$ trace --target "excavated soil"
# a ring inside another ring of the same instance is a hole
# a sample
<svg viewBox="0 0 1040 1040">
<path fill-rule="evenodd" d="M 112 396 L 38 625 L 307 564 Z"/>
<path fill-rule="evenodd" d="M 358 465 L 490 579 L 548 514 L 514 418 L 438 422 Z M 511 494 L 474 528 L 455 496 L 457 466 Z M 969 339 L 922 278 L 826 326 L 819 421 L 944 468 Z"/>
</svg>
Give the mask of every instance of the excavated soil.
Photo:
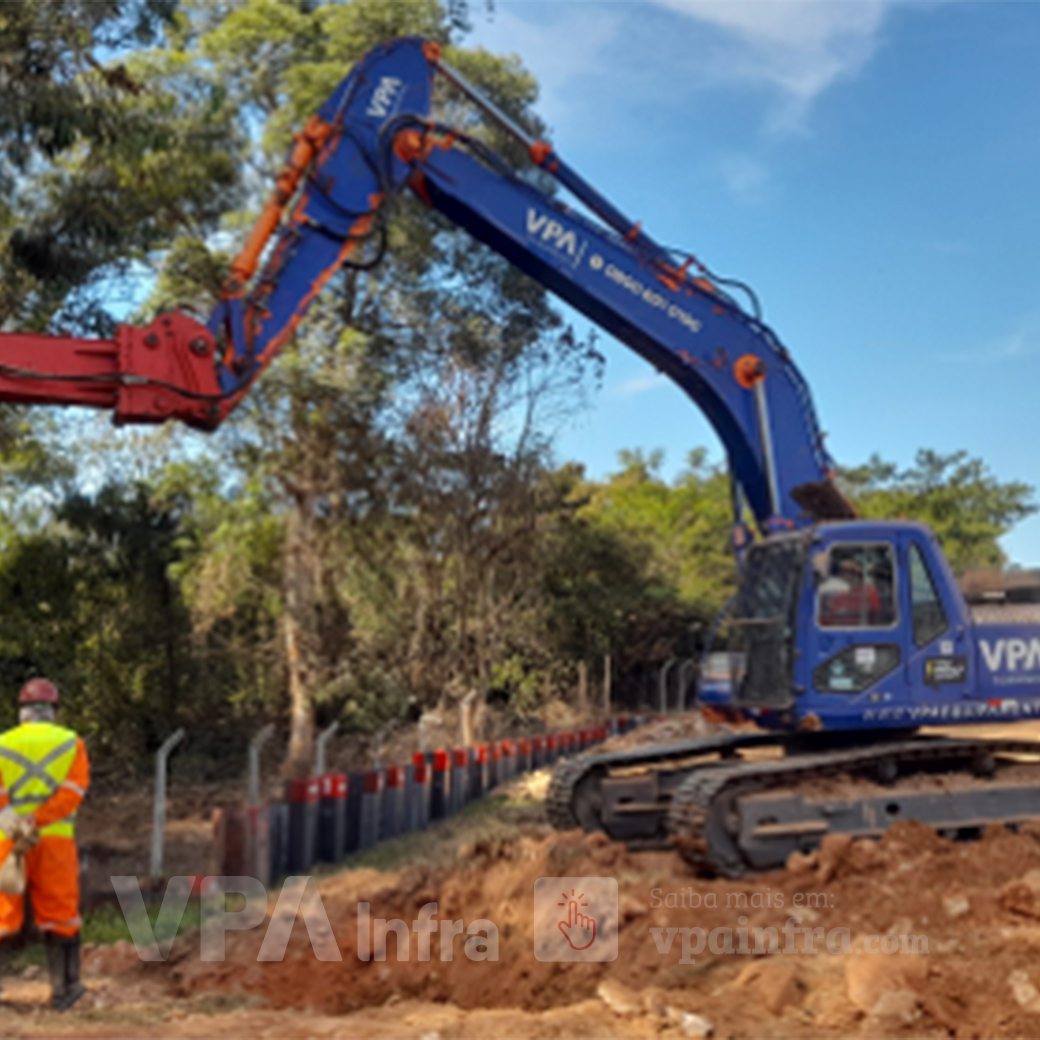
<svg viewBox="0 0 1040 1040">
<path fill-rule="evenodd" d="M 319 889 L 343 958 L 337 962 L 315 960 L 303 924 L 297 923 L 283 962 L 257 962 L 263 930 L 229 934 L 224 963 L 201 962 L 197 934 L 179 937 L 166 964 L 142 964 L 126 945 L 92 950 L 85 964 L 91 990 L 81 1009 L 61 1018 L 37 1009 L 46 989 L 37 978 L 5 987 L 5 999 L 20 1002 L 21 1009 L 0 1015 L 0 1035 L 185 1036 L 231 1035 L 381 1037 L 695 1036 L 706 1020 L 720 1037 L 930 1036 L 1003 1037 L 1040 1036 L 1040 830 L 1015 833 L 992 827 L 980 842 L 955 844 L 914 823 L 900 823 L 877 842 L 829 840 L 820 852 L 773 873 L 741 881 L 695 879 L 671 853 L 631 853 L 597 835 L 534 833 L 470 846 L 454 866 L 352 871 L 322 881 Z M 619 957 L 610 963 L 542 963 L 533 958 L 532 886 L 542 876 L 607 876 L 619 880 Z M 437 902 L 437 918 L 494 920 L 500 935 L 499 961 L 439 960 L 434 939 L 432 959 L 396 961 L 392 939 L 386 962 L 364 961 L 357 957 L 357 903 L 369 902 L 372 918 L 414 920 L 423 903 Z M 778 930 L 780 952 L 762 956 L 726 952 L 726 933 L 682 965 L 680 938 L 663 954 L 650 928 L 730 928 L 737 949 L 743 927 Z M 857 953 L 871 936 L 924 936 L 928 953 Z M 810 954 L 800 933 L 794 933 L 792 953 L 785 953 L 784 925 L 792 915 L 817 931 Z"/>
<path fill-rule="evenodd" d="M 476 846 L 458 868 L 443 870 L 415 868 L 396 874 L 356 872 L 325 883 L 321 894 L 342 950 L 343 962 L 315 962 L 304 934 L 294 934 L 289 956 L 280 964 L 257 964 L 260 935 L 236 935 L 223 965 L 206 965 L 186 949 L 178 963 L 142 974 L 164 979 L 181 997 L 215 993 L 262 997 L 275 1009 L 293 1008 L 329 1016 L 354 1015 L 381 1006 L 383 1026 L 403 1036 L 466 1036 L 497 1022 L 496 1036 L 681 1035 L 682 1013 L 696 1013 L 711 1022 L 720 1036 L 944 1035 L 989 1037 L 1038 1035 L 1040 1023 L 1040 831 L 1016 835 L 995 827 L 977 844 L 955 844 L 914 823 L 898 824 L 880 842 L 832 842 L 791 869 L 740 882 L 694 880 L 671 854 L 632 854 L 598 836 L 573 833 Z M 541 963 L 533 958 L 532 890 L 537 877 L 552 876 L 615 876 L 620 886 L 619 957 L 612 963 L 573 964 Z M 438 902 L 438 917 L 495 920 L 501 934 L 499 962 L 450 961 L 366 962 L 357 959 L 356 905 L 370 901 L 372 917 L 414 919 L 423 903 Z M 679 940 L 668 954 L 660 953 L 650 927 L 730 927 L 739 946 L 738 927 L 776 927 L 783 947 L 783 926 L 791 915 L 818 929 L 817 951 L 757 957 L 707 950 L 681 965 Z M 865 935 L 927 937 L 928 955 L 855 953 Z M 846 927 L 851 953 L 828 953 L 824 935 Z M 434 1027 L 421 1009 L 430 1004 L 451 1006 L 451 1020 Z M 509 1013 L 487 1018 L 487 1008 Z M 561 1031 L 561 1016 L 574 1019 Z"/>
<path fill-rule="evenodd" d="M 62 1017 L 42 1009 L 47 987 L 32 973 L 4 986 L 0 1036 L 267 1036 L 452 1038 L 475 1037 L 664 1037 L 712 1034 L 718 1037 L 1040 1037 L 1040 826 L 1025 825 L 1019 833 L 992 826 L 978 842 L 952 842 L 913 822 L 897 823 L 879 841 L 828 839 L 817 854 L 793 857 L 787 869 L 738 881 L 696 878 L 672 853 L 631 853 L 599 835 L 549 833 L 533 801 L 545 788 L 543 775 L 518 784 L 511 795 L 527 807 L 509 832 L 445 850 L 446 831 L 434 830 L 419 838 L 426 851 L 398 870 L 358 869 L 319 879 L 319 890 L 343 959 L 318 962 L 298 920 L 283 962 L 257 961 L 265 929 L 228 933 L 224 962 L 201 962 L 198 932 L 179 936 L 166 963 L 144 964 L 126 943 L 92 950 L 84 959 L 90 992 L 78 1009 Z M 533 892 L 536 879 L 547 876 L 610 877 L 619 883 L 619 956 L 607 963 L 542 963 L 533 956 Z M 438 919 L 494 921 L 499 933 L 498 961 L 470 961 L 457 943 L 452 961 L 440 960 L 436 936 L 431 960 L 419 962 L 413 933 L 410 960 L 396 961 L 392 938 L 386 962 L 358 959 L 357 919 L 359 902 L 369 902 L 371 918 L 416 920 L 420 906 L 436 901 Z M 669 928 L 702 928 L 712 944 L 683 960 L 681 932 L 665 950 Z M 780 949 L 770 954 L 740 953 L 744 928 L 749 948 L 775 928 Z M 785 926 L 814 929 L 808 948 L 804 933 L 784 933 Z"/>
</svg>

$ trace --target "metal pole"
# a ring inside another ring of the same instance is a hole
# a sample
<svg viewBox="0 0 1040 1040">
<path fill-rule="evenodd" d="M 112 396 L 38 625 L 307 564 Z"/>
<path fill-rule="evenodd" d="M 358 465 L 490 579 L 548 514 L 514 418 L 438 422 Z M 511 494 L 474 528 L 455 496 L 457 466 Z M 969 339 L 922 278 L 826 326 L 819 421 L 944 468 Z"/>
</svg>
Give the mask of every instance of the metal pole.
<svg viewBox="0 0 1040 1040">
<path fill-rule="evenodd" d="M 325 774 L 325 751 L 327 743 L 338 730 L 339 724 L 338 720 L 334 721 L 319 734 L 316 743 L 316 748 L 315 761 L 313 775 L 321 777 Z"/>
<path fill-rule="evenodd" d="M 611 655 L 608 651 L 604 656 L 603 697 L 605 714 L 609 716 L 612 704 L 612 666 Z"/>
<path fill-rule="evenodd" d="M 687 658 L 682 663 L 680 667 L 680 707 L 682 711 L 687 711 L 687 695 L 689 683 L 689 675 L 691 671 L 696 669 L 697 662 L 695 658 Z"/>
<path fill-rule="evenodd" d="M 183 727 L 173 733 L 161 746 L 156 755 L 154 800 L 153 807 L 153 828 L 151 852 L 151 867 L 150 872 L 152 877 L 161 877 L 163 873 L 164 835 L 166 812 L 167 762 L 170 753 L 185 736 L 185 731 Z"/>
<path fill-rule="evenodd" d="M 668 710 L 667 699 L 667 680 L 670 670 L 674 666 L 678 659 L 674 657 L 667 660 L 661 668 L 659 674 L 659 710 L 661 714 L 665 714 Z"/>
<path fill-rule="evenodd" d="M 392 727 L 393 723 L 391 722 L 379 730 L 374 734 L 373 749 L 373 758 L 372 769 L 377 770 L 382 769 L 382 758 L 386 734 Z"/>
<path fill-rule="evenodd" d="M 463 697 L 459 704 L 460 742 L 461 747 L 469 747 L 473 742 L 473 706 L 478 694 L 477 690 L 473 689 Z"/>
<path fill-rule="evenodd" d="M 257 807 L 260 803 L 260 759 L 263 746 L 275 731 L 274 723 L 269 723 L 260 729 L 250 742 L 248 765 L 249 770 L 248 783 L 248 807 Z"/>
<path fill-rule="evenodd" d="M 755 400 L 760 429 L 761 444 L 769 494 L 771 514 L 773 517 L 780 516 L 780 502 L 774 448 L 764 379 L 760 379 L 754 385 Z"/>
<path fill-rule="evenodd" d="M 436 66 L 438 71 L 504 129 L 522 143 L 529 150 L 536 142 L 529 134 L 472 84 L 457 70 L 443 61 L 437 61 Z"/>
</svg>

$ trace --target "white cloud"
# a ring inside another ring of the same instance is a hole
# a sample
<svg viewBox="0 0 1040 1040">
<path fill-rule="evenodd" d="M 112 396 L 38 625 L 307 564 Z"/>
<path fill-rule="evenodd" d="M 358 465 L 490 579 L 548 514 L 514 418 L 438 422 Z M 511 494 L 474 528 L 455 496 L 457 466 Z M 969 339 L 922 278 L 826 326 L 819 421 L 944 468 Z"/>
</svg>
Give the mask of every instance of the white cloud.
<svg viewBox="0 0 1040 1040">
<path fill-rule="evenodd" d="M 620 397 L 631 397 L 641 395 L 661 388 L 669 384 L 666 377 L 660 373 L 655 372 L 648 374 L 636 376 L 610 387 L 610 395 Z"/>
<path fill-rule="evenodd" d="M 773 101 L 765 126 L 783 133 L 801 130 L 810 105 L 836 83 L 856 77 L 878 51 L 887 21 L 895 7 L 931 8 L 947 0 L 631 0 L 611 3 L 498 0 L 493 15 L 474 19 L 473 41 L 499 53 L 517 52 L 542 85 L 541 113 L 551 122 L 581 123 L 589 111 L 622 103 L 649 102 L 660 96 L 663 77 L 680 93 L 722 88 L 754 88 L 766 91 Z"/>
<path fill-rule="evenodd" d="M 548 125 L 550 140 L 598 147 L 634 116 L 648 126 L 661 116 L 661 97 L 668 98 L 674 112 L 686 104 L 710 107 L 722 94 L 756 93 L 763 104 L 765 137 L 754 140 L 756 123 L 742 123 L 743 142 L 707 160 L 735 200 L 744 205 L 762 204 L 770 193 L 769 154 L 777 139 L 804 132 L 811 105 L 829 89 L 858 75 L 877 52 L 893 9 L 898 7 L 931 8 L 947 0 L 623 0 L 619 2 L 555 2 L 499 0 L 491 16 L 475 19 L 472 41 L 499 53 L 517 52 L 542 85 L 537 109 Z"/>
<path fill-rule="evenodd" d="M 855 77 L 876 53 L 886 15 L 900 0 L 721 0 L 653 0 L 657 5 L 671 10 L 718 31 L 717 47 L 709 52 L 708 72 L 714 81 L 763 86 L 779 92 L 782 103 L 773 120 L 774 129 L 789 130 L 799 127 L 809 104 L 837 81 Z"/>
</svg>

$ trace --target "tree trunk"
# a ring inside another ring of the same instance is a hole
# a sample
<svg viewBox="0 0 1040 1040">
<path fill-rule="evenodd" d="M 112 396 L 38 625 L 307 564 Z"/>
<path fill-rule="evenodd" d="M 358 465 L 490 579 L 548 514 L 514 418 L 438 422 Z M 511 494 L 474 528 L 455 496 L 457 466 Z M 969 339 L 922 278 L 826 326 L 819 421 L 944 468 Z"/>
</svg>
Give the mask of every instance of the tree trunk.
<svg viewBox="0 0 1040 1040">
<path fill-rule="evenodd" d="M 309 585 L 310 569 L 307 565 L 307 524 L 298 505 L 290 511 L 287 527 L 284 568 L 285 610 L 283 619 L 290 699 L 290 739 L 283 770 L 285 777 L 306 777 L 310 775 L 314 736 L 314 715 L 310 686 L 310 670 L 307 649 L 307 622 L 311 601 Z"/>
</svg>

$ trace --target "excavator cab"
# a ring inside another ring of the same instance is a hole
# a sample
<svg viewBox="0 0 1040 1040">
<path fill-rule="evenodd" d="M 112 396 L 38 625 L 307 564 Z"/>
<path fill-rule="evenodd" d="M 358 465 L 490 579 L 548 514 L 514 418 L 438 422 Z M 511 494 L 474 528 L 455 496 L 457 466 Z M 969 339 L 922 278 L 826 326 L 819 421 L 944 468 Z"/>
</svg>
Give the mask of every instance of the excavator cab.
<svg viewBox="0 0 1040 1040">
<path fill-rule="evenodd" d="M 930 531 L 922 525 L 908 522 L 856 521 L 821 524 L 803 531 L 768 538 L 747 550 L 732 626 L 747 662 L 742 673 L 733 677 L 733 706 L 748 711 L 765 725 L 817 729 L 911 728 L 931 718 L 955 717 L 972 693 L 973 655 L 970 640 L 971 623 L 963 599 Z"/>
</svg>

